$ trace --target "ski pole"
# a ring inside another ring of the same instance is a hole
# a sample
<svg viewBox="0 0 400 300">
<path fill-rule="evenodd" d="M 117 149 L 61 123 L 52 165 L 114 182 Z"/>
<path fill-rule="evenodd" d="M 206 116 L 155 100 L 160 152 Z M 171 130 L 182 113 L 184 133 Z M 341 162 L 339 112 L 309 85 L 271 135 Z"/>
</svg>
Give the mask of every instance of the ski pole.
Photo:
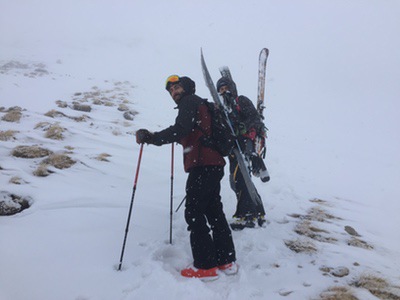
<svg viewBox="0 0 400 300">
<path fill-rule="evenodd" d="M 170 239 L 170 244 L 172 244 L 172 226 L 173 208 L 173 189 L 174 171 L 174 143 L 172 143 L 171 154 L 171 178 L 170 197 L 170 236 L 169 241 Z"/>
<path fill-rule="evenodd" d="M 129 227 L 131 215 L 134 199 L 138 178 L 141 160 L 143 149 L 143 144 L 144 146 L 143 142 L 140 147 L 139 157 L 138 160 L 135 178 L 134 181 L 133 189 L 130 206 L 128 216 L 125 232 L 125 234 L 122 248 L 120 260 L 118 270 L 120 271 L 122 266 L 122 262 L 125 248 Z"/>
<path fill-rule="evenodd" d="M 185 196 L 180 203 L 175 212 L 179 212 L 178 211 L 182 205 L 185 200 L 186 200 L 186 196 Z"/>
</svg>

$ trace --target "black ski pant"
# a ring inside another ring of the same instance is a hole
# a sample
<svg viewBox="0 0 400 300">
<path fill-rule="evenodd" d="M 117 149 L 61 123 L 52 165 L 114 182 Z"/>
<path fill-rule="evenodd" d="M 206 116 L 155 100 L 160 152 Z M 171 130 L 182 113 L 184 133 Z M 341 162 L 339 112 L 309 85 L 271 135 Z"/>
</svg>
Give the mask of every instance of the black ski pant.
<svg viewBox="0 0 400 300">
<path fill-rule="evenodd" d="M 230 179 L 231 187 L 234 191 L 236 195 L 237 200 L 237 204 L 236 211 L 233 217 L 241 218 L 250 217 L 255 218 L 265 215 L 265 211 L 262 203 L 256 205 L 252 200 L 239 167 L 236 157 L 233 155 L 229 155 L 230 167 Z"/>
<path fill-rule="evenodd" d="M 186 185 L 185 219 L 188 225 L 188 229 L 190 232 L 190 241 L 194 262 L 194 267 L 201 269 L 209 269 L 214 267 L 232 262 L 236 260 L 234 246 L 231 232 L 224 213 L 220 193 L 220 182 L 224 174 L 223 167 L 217 166 L 206 166 L 202 167 L 195 167 L 189 173 Z"/>
</svg>

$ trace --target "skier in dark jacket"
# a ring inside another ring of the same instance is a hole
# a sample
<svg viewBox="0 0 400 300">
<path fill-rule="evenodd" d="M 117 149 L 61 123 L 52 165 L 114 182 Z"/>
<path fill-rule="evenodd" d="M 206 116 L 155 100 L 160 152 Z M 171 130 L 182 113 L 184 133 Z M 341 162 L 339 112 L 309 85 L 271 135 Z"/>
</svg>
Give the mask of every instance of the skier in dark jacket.
<svg viewBox="0 0 400 300">
<path fill-rule="evenodd" d="M 138 130 L 136 134 L 136 142 L 158 145 L 177 142 L 183 146 L 184 168 L 189 175 L 186 184 L 186 194 L 185 217 L 190 233 L 190 242 L 194 261 L 192 265 L 181 271 L 181 276 L 201 278 L 207 280 L 219 278 L 216 271 L 220 270 L 229 275 L 234 274 L 238 271 L 232 235 L 223 210 L 220 194 L 220 183 L 224 173 L 223 170 L 225 163 L 224 159 L 217 151 L 202 145 L 201 140 L 203 133 L 211 134 L 211 118 L 204 100 L 195 94 L 195 84 L 190 78 L 173 75 L 166 80 L 166 88 L 177 105 L 178 113 L 175 124 L 161 131 L 152 133 L 145 129 Z M 212 235 L 209 234 L 211 226 Z"/>
<path fill-rule="evenodd" d="M 235 83 L 226 77 L 221 77 L 217 83 L 217 90 L 223 97 L 225 106 L 228 112 L 229 118 L 237 136 L 242 151 L 252 161 L 252 169 L 253 175 L 260 177 L 262 181 L 266 181 L 270 178 L 264 179 L 262 169 L 263 164 L 262 159 L 255 151 L 255 140 L 256 136 L 265 136 L 265 127 L 259 114 L 250 99 L 242 95 L 238 97 Z M 265 222 L 265 211 L 262 203 L 257 206 L 252 200 L 243 177 L 240 171 L 236 157 L 233 155 L 229 155 L 230 167 L 230 179 L 231 187 L 236 194 L 237 202 L 236 212 L 233 216 L 234 220 L 231 224 L 232 229 L 239 230 L 246 228 L 253 228 L 257 225 L 262 226 Z"/>
</svg>

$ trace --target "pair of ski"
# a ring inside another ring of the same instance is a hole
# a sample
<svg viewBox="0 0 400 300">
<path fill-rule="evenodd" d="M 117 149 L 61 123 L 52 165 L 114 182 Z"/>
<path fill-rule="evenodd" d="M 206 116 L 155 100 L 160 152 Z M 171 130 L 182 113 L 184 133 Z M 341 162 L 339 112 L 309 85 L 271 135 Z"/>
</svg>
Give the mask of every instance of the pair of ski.
<svg viewBox="0 0 400 300">
<path fill-rule="evenodd" d="M 239 169 L 243 176 L 245 184 L 248 190 L 252 200 L 256 205 L 263 204 L 251 178 L 251 171 L 249 158 L 243 155 L 238 142 L 236 140 L 236 145 L 233 149 L 233 153 L 238 163 Z M 263 48 L 260 53 L 259 60 L 258 87 L 257 110 L 263 119 L 264 99 L 265 82 L 266 70 L 266 65 L 269 52 L 267 48 Z M 224 108 L 222 96 L 218 92 L 214 84 L 205 62 L 202 50 L 201 52 L 201 62 L 204 79 L 214 101 L 219 108 Z M 228 67 L 222 67 L 220 70 L 222 76 L 227 77 L 232 80 L 232 76 Z M 228 124 L 230 124 L 227 110 L 222 109 L 223 112 Z M 265 167 L 264 173 L 267 179 L 262 181 L 269 181 L 269 176 Z M 231 126 L 232 133 L 234 133 L 233 127 Z"/>
</svg>

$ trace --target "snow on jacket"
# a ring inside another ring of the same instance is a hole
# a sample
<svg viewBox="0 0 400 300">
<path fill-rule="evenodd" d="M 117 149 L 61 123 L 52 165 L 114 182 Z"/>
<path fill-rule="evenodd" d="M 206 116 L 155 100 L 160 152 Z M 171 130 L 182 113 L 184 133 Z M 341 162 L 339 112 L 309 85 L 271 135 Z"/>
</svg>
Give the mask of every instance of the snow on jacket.
<svg viewBox="0 0 400 300">
<path fill-rule="evenodd" d="M 211 117 L 205 104 L 205 100 L 195 95 L 186 95 L 178 102 L 178 116 L 176 117 L 175 124 L 159 132 L 155 132 L 152 140 L 152 144 L 157 145 L 161 145 L 176 142 L 180 143 L 183 147 L 184 163 L 185 172 L 189 172 L 191 168 L 201 166 L 225 166 L 225 159 L 214 149 L 202 145 L 200 139 L 203 135 L 203 130 L 207 135 L 211 133 Z"/>
</svg>

